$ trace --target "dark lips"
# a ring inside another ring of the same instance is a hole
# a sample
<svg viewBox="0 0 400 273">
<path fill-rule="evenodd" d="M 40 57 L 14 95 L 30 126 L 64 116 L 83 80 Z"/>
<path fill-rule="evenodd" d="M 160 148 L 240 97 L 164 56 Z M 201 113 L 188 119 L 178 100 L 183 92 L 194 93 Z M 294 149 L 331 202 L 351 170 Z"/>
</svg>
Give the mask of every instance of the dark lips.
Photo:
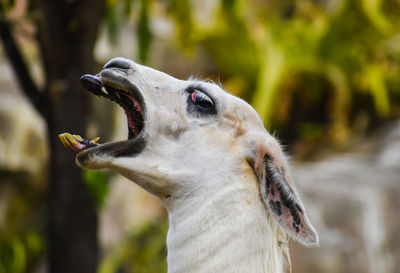
<svg viewBox="0 0 400 273">
<path fill-rule="evenodd" d="M 135 98 L 132 94 L 126 91 L 109 86 L 104 83 L 99 76 L 95 76 L 87 74 L 80 78 L 82 85 L 90 92 L 100 97 L 104 97 L 120 105 L 124 109 L 128 125 L 128 140 L 136 138 L 144 128 L 144 111 L 139 99 Z M 98 142 L 99 138 L 98 137 L 92 140 L 88 140 L 78 135 L 72 135 L 68 133 L 59 134 L 60 139 L 65 146 L 74 152 L 78 153 L 84 150 L 101 145 Z"/>
</svg>

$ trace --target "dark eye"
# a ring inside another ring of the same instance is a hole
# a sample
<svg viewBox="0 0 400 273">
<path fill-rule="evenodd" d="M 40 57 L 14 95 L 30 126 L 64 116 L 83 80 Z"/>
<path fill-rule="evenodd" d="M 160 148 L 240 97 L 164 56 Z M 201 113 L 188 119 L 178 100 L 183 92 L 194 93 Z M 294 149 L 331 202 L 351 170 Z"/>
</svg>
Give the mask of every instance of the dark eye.
<svg viewBox="0 0 400 273">
<path fill-rule="evenodd" d="M 216 115 L 217 113 L 216 106 L 214 100 L 208 95 L 207 91 L 204 87 L 200 86 L 192 86 L 187 87 L 185 91 L 188 95 L 187 100 L 187 109 L 188 113 L 194 116 L 199 118 L 205 116 Z"/>
<path fill-rule="evenodd" d="M 214 107 L 214 103 L 213 102 L 207 95 L 200 91 L 196 90 L 195 90 L 190 94 L 192 102 L 197 106 L 205 110 L 210 109 L 211 109 Z"/>
</svg>

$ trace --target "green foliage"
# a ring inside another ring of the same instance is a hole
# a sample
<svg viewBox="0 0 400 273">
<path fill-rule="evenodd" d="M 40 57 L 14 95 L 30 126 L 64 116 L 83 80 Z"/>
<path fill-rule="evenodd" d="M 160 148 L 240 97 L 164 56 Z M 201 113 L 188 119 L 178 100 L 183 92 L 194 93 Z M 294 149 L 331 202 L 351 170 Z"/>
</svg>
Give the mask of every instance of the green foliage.
<svg viewBox="0 0 400 273">
<path fill-rule="evenodd" d="M 142 0 L 138 1 L 132 0 L 125 0 L 121 1 L 115 0 L 107 0 L 107 6 L 106 23 L 109 39 L 114 46 L 116 46 L 116 42 L 118 38 L 120 29 L 123 27 L 125 22 L 128 21 L 131 16 L 137 17 L 137 27 L 135 30 L 138 40 L 138 54 L 140 61 L 144 63 L 147 61 L 152 35 L 150 28 L 150 16 L 152 0 Z"/>
<path fill-rule="evenodd" d="M 35 264 L 39 261 L 44 250 L 43 239 L 40 235 L 34 232 L 30 232 L 19 234 L 7 234 L 6 232 L 0 231 L 0 273 L 10 273 L 8 272 L 19 273 L 26 272 L 32 269 Z"/>
<path fill-rule="evenodd" d="M 136 229 L 119 243 L 117 245 L 103 260 L 99 268 L 98 273 L 114 273 L 122 271 L 132 273 L 158 273 L 167 271 L 166 256 L 166 248 L 165 239 L 168 227 L 167 219 L 166 218 L 147 224 L 140 228 Z"/>
<path fill-rule="evenodd" d="M 133 9 L 133 5 L 135 1 L 136 0 L 124 0 L 123 3 L 123 12 L 124 16 L 128 17 L 131 13 Z"/>
<path fill-rule="evenodd" d="M 269 1 L 219 0 L 210 15 L 206 25 L 196 17 L 196 5 L 202 4 L 200 0 L 106 0 L 107 7 L 105 20 L 109 38 L 115 45 L 124 23 L 130 21 L 136 24 L 135 32 L 138 42 L 138 55 L 141 62 L 148 61 L 153 35 L 150 27 L 155 8 L 166 8 L 162 13 L 158 11 L 157 16 L 167 16 L 175 25 L 174 43 L 186 52 L 192 53 L 199 48 L 205 51 L 217 67 L 223 81 L 240 85 L 240 94 L 254 106 L 269 129 L 276 129 L 289 140 L 300 139 L 308 143 L 344 143 L 352 133 L 359 117 L 367 117 L 368 122 L 398 117 L 400 105 L 400 2 L 395 0 L 359 0 L 287 1 L 273 0 Z M 44 253 L 44 240 L 38 232 L 25 230 L 20 227 L 25 227 L 36 210 L 36 218 L 40 220 L 40 208 L 33 206 L 35 197 L 22 196 L 18 191 L 13 200 L 4 230 L 0 230 L 0 272 L 25 272 L 31 270 Z M 168 222 L 164 219 L 134 230 L 106 255 L 99 268 L 99 273 L 124 272 L 166 272 L 166 261 L 165 236 Z M 103 207 L 108 191 L 109 173 L 101 171 L 85 171 L 84 176 L 89 191 L 99 208 Z M 0 0 L 0 12 L 3 20 L 4 13 L 15 7 L 15 0 Z"/>
<path fill-rule="evenodd" d="M 117 39 L 118 36 L 121 23 L 121 19 L 120 19 L 118 11 L 117 6 L 116 4 L 110 4 L 106 11 L 107 33 L 108 31 L 109 40 L 115 47 Z"/>
<path fill-rule="evenodd" d="M 223 79 L 240 84 L 240 94 L 253 105 L 264 121 L 268 129 L 276 129 L 286 135 L 293 135 L 293 139 L 298 138 L 308 140 L 310 134 L 337 144 L 346 143 L 359 116 L 367 116 L 369 124 L 378 117 L 385 120 L 395 114 L 399 89 L 395 83 L 399 77 L 400 44 L 397 37 L 400 31 L 400 4 L 394 0 L 324 1 L 270 1 L 266 4 L 258 1 L 230 0 L 220 0 L 208 18 L 207 23 L 198 20 L 196 7 L 202 3 L 192 0 L 170 0 L 163 2 L 166 11 L 175 24 L 176 39 L 181 48 L 190 53 L 201 47 L 206 51 L 216 65 Z M 142 62 L 147 61 L 152 35 L 149 26 L 153 5 L 160 7 L 160 2 L 152 0 L 142 0 L 133 5 L 131 1 L 110 0 L 116 7 L 119 2 L 126 6 L 124 16 L 136 18 L 139 47 L 139 57 Z M 319 101 L 301 102 L 301 93 L 308 89 L 312 92 L 324 94 Z M 304 78 L 315 78 L 320 83 L 317 88 L 305 84 Z M 296 110 L 299 103 L 306 104 L 301 113 Z M 320 123 L 315 121 L 314 115 L 322 116 Z M 294 121 L 308 126 L 293 125 Z M 360 98 L 367 103 L 358 104 Z M 112 16 L 109 21 L 113 26 Z M 293 98 L 300 97 L 300 101 Z"/>
<path fill-rule="evenodd" d="M 195 40 L 194 36 L 196 32 L 194 30 L 195 27 L 193 19 L 193 12 L 191 0 L 169 0 L 168 12 L 176 23 L 175 28 L 176 26 L 176 31 L 178 40 L 181 44 L 183 48 L 192 47 Z"/>
<path fill-rule="evenodd" d="M 105 199 L 109 191 L 108 180 L 109 182 L 109 173 L 106 171 L 94 171 L 86 170 L 83 172 L 84 178 L 84 182 L 85 180 L 89 192 L 96 204 L 98 208 L 102 208 L 104 204 Z"/>
<path fill-rule="evenodd" d="M 43 257 L 45 245 L 43 236 L 44 224 L 43 214 L 45 199 L 43 196 L 43 189 L 37 180 L 40 177 L 33 177 L 23 172 L 15 172 L 0 170 L 0 198 L 1 202 L 0 223 L 0 273 L 11 272 L 32 272 L 37 266 Z"/>
<path fill-rule="evenodd" d="M 245 23 L 243 18 L 238 14 L 232 1 L 224 1 L 224 4 L 217 15 L 218 19 L 213 27 L 209 29 L 203 29 L 198 43 L 204 47 L 212 58 L 217 64 L 220 71 L 230 76 L 236 76 L 244 79 L 248 87 L 253 88 L 256 82 L 255 74 L 256 75 L 261 64 L 260 54 L 257 50 L 257 46 L 254 42 L 251 36 L 251 32 Z"/>
<path fill-rule="evenodd" d="M 295 92 L 302 92 L 313 87 L 302 85 L 304 81 L 300 77 L 318 77 L 320 82 L 325 83 L 311 92 L 322 92 L 330 98 L 330 102 L 316 114 L 327 117 L 324 121 L 329 125 L 323 134 L 320 133 L 321 125 L 307 118 L 298 122 L 313 126 L 306 126 L 307 130 L 300 129 L 293 133 L 301 138 L 304 131 L 317 130 L 312 135 L 319 136 L 339 144 L 346 142 L 350 135 L 355 116 L 366 114 L 372 120 L 377 114 L 382 120 L 394 114 L 393 109 L 399 88 L 393 85 L 389 88 L 388 82 L 399 76 L 400 46 L 398 42 L 400 4 L 393 0 L 386 1 L 374 0 L 346 1 L 289 1 L 284 3 L 279 1 L 270 1 L 268 5 L 258 2 L 252 2 L 240 0 L 232 1 L 221 0 L 219 8 L 214 17 L 214 24 L 203 26 L 194 24 L 190 32 L 198 39 L 193 44 L 201 44 L 216 63 L 222 75 L 226 78 L 242 78 L 247 84 L 243 97 L 251 100 L 252 104 L 261 116 L 268 128 L 277 128 L 282 132 L 298 114 L 295 109 L 300 101 L 294 100 Z M 360 104 L 356 100 L 360 97 L 369 97 L 373 104 Z M 321 100 L 313 102 L 320 105 L 327 103 Z M 289 102 L 281 104 L 283 98 Z M 295 130 L 296 126 L 291 126 L 290 130 Z M 179 29 L 179 21 L 175 20 L 177 24 Z M 309 104 L 310 110 L 314 106 Z"/>
<path fill-rule="evenodd" d="M 150 14 L 149 16 L 151 1 L 147 0 L 141 0 L 141 7 L 138 25 L 138 29 L 137 31 L 138 35 L 139 47 L 139 58 L 141 62 L 145 63 L 148 57 L 148 53 L 152 36 L 149 25 L 149 20 Z"/>
<path fill-rule="evenodd" d="M 15 7 L 15 0 L 0 0 L 0 16 L 0 20 L 4 20 L 4 18 L 1 18 L 4 15 L 2 14 L 10 10 L 14 7 Z"/>
</svg>

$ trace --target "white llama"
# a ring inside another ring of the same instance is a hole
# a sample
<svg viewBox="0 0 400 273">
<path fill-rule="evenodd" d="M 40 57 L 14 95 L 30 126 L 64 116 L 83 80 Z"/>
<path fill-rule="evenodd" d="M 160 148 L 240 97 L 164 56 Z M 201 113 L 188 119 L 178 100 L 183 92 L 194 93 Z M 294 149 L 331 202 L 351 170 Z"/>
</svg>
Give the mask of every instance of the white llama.
<svg viewBox="0 0 400 273">
<path fill-rule="evenodd" d="M 309 246 L 318 244 L 318 236 L 307 218 L 305 209 L 296 192 L 285 157 L 278 142 L 266 131 L 261 120 L 252 107 L 242 100 L 225 92 L 217 85 L 208 82 L 179 80 L 166 74 L 122 58 L 115 58 L 105 65 L 104 69 L 96 76 L 84 75 L 81 79 L 83 85 L 93 93 L 107 98 L 121 105 L 127 116 L 129 136 L 127 140 L 102 144 L 95 140 L 89 141 L 77 135 L 63 134 L 59 136 L 64 144 L 78 154 L 76 160 L 79 166 L 89 169 L 108 168 L 117 171 L 160 199 L 168 211 L 170 225 L 167 238 L 169 273 L 226 272 L 278 273 L 285 271 L 285 265 L 290 264 L 287 246 L 288 235 L 305 245 Z"/>
</svg>

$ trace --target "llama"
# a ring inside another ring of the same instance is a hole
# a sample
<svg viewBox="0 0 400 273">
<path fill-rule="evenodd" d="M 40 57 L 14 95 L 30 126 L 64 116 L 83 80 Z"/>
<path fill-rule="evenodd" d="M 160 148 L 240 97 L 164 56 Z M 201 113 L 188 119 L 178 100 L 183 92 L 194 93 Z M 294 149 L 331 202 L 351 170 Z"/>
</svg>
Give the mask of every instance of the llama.
<svg viewBox="0 0 400 273">
<path fill-rule="evenodd" d="M 66 133 L 59 135 L 62 143 L 76 153 L 76 162 L 81 168 L 92 169 L 109 168 L 126 177 L 159 198 L 168 211 L 170 225 L 167 237 L 168 259 L 168 273 L 226 272 L 279 273 L 291 267 L 287 245 L 289 236 L 307 246 L 318 245 L 317 233 L 307 218 L 305 209 L 295 189 L 284 154 L 277 140 L 268 133 L 255 110 L 244 101 L 225 92 L 216 84 L 195 80 L 179 80 L 164 73 L 123 58 L 114 58 L 106 64 L 99 75 L 82 75 L 81 81 L 85 88 L 96 95 L 105 97 L 117 103 L 125 110 L 128 126 L 128 140 L 99 144 L 98 139 L 90 140 Z"/>
</svg>

